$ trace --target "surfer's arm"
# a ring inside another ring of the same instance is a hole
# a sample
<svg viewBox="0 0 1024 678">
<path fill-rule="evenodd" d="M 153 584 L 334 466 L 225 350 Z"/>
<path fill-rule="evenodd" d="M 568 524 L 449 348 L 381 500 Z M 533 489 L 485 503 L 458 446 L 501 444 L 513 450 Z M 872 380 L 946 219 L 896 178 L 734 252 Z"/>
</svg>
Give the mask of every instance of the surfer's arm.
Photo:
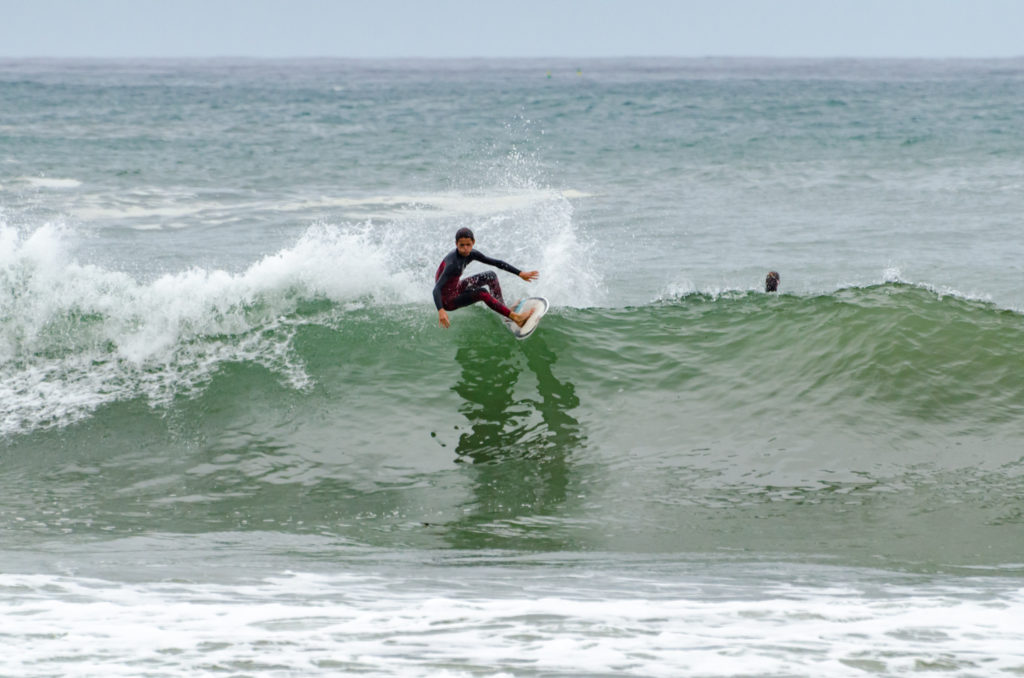
<svg viewBox="0 0 1024 678">
<path fill-rule="evenodd" d="M 473 259 L 485 264 L 493 266 L 511 273 L 526 281 L 532 281 L 539 277 L 539 271 L 523 271 L 502 260 L 492 258 L 485 255 L 474 249 L 470 256 Z"/>
<path fill-rule="evenodd" d="M 439 311 L 443 309 L 443 294 L 445 285 L 448 284 L 450 278 L 454 275 L 458 275 L 457 268 L 448 265 L 451 254 L 442 260 L 435 274 L 435 285 L 433 289 L 433 297 L 436 309 Z"/>
<path fill-rule="evenodd" d="M 450 328 L 450 323 L 447 312 L 443 307 L 443 296 L 444 288 L 451 277 L 458 274 L 455 267 L 448 266 L 448 257 L 440 265 L 435 276 L 435 285 L 433 289 L 433 297 L 438 314 L 439 324 L 444 328 Z"/>
<path fill-rule="evenodd" d="M 492 266 L 511 273 L 518 276 L 521 276 L 522 271 L 519 269 L 504 261 L 486 256 L 477 250 L 473 250 L 469 256 L 471 260 L 479 261 L 484 264 Z"/>
<path fill-rule="evenodd" d="M 438 313 L 439 322 L 442 327 L 446 328 L 450 327 L 450 322 L 446 311 L 443 307 L 442 291 L 445 280 L 445 277 L 439 273 L 437 281 L 433 290 L 433 296 Z"/>
<path fill-rule="evenodd" d="M 436 310 L 443 311 L 442 289 L 443 281 L 439 279 L 435 285 L 433 289 L 433 297 L 435 304 Z"/>
</svg>

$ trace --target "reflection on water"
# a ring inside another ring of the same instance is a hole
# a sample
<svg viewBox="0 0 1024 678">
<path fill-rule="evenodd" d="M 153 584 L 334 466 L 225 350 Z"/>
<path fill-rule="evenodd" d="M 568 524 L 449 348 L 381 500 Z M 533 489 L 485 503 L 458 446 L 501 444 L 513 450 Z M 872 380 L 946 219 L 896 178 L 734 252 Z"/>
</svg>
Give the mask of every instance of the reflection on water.
<svg viewBox="0 0 1024 678">
<path fill-rule="evenodd" d="M 461 369 L 460 380 L 452 388 L 464 399 L 460 410 L 471 425 L 459 438 L 456 461 L 472 464 L 466 471 L 474 475 L 471 505 L 463 507 L 466 517 L 448 531 L 454 546 L 461 548 L 485 546 L 502 547 L 546 544 L 553 548 L 566 548 L 565 535 L 559 538 L 555 517 L 563 513 L 569 487 L 573 481 L 570 458 L 586 442 L 578 421 L 570 413 L 580 404 L 574 384 L 557 378 L 552 369 L 558 357 L 539 336 L 524 342 L 492 342 L 460 346 L 456 357 Z"/>
<path fill-rule="evenodd" d="M 543 456 L 547 452 L 563 454 L 578 446 L 583 440 L 579 423 L 569 412 L 580 405 L 575 386 L 567 381 L 560 381 L 551 370 L 558 357 L 539 336 L 527 342 L 515 344 L 499 342 L 459 347 L 456 358 L 461 368 L 460 380 L 452 389 L 465 400 L 459 411 L 471 422 L 470 430 L 460 436 L 456 452 L 464 460 L 481 463 L 519 456 Z M 537 396 L 516 397 L 516 387 L 525 371 L 536 383 Z"/>
<path fill-rule="evenodd" d="M 455 358 L 461 369 L 460 381 L 451 388 L 465 400 L 459 410 L 471 423 L 471 429 L 460 436 L 457 448 L 458 457 L 479 463 L 489 461 L 519 440 L 519 431 L 515 424 L 527 412 L 514 409 L 514 390 L 520 370 L 513 357 L 512 348 L 507 342 L 459 347 Z"/>
</svg>

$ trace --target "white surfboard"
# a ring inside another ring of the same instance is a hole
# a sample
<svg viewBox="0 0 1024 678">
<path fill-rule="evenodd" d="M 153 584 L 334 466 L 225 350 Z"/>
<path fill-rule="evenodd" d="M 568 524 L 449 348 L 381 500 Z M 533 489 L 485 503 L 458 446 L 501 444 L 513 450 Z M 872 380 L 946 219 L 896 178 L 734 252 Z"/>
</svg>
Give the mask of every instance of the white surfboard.
<svg viewBox="0 0 1024 678">
<path fill-rule="evenodd" d="M 530 308 L 534 308 L 533 312 L 522 327 L 517 326 L 514 322 L 507 318 L 503 320 L 508 328 L 516 338 L 521 340 L 530 336 L 538 326 L 541 319 L 549 307 L 549 303 L 547 299 L 542 297 L 530 297 L 520 300 L 512 310 L 517 313 L 523 313 Z"/>
</svg>

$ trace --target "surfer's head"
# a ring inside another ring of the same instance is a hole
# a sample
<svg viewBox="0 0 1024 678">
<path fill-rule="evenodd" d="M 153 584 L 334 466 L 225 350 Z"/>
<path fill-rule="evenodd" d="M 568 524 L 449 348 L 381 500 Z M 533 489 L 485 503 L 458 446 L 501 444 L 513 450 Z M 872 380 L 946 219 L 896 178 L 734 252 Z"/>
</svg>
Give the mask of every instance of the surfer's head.
<svg viewBox="0 0 1024 678">
<path fill-rule="evenodd" d="M 767 274 L 765 285 L 765 292 L 777 292 L 780 279 L 779 273 L 772 271 Z"/>
<path fill-rule="evenodd" d="M 460 256 L 468 256 L 472 250 L 475 243 L 475 238 L 472 230 L 467 227 L 463 227 L 457 230 L 455 237 L 456 248 Z"/>
</svg>

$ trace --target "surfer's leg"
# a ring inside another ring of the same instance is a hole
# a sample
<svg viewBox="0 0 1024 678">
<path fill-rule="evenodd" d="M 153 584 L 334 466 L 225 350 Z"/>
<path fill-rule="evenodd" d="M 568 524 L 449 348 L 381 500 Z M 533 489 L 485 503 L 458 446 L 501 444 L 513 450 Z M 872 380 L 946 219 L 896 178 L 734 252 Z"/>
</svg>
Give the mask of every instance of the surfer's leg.
<svg viewBox="0 0 1024 678">
<path fill-rule="evenodd" d="M 479 300 L 484 302 L 489 307 L 496 312 L 506 317 L 511 317 L 511 311 L 504 303 L 482 288 L 476 288 L 478 291 Z"/>
<path fill-rule="evenodd" d="M 463 279 L 456 288 L 457 294 L 451 298 L 443 300 L 444 308 L 450 311 L 482 301 L 494 311 L 506 317 L 512 317 L 511 312 L 504 303 L 496 275 L 489 271 Z"/>
<path fill-rule="evenodd" d="M 487 271 L 482 273 L 469 277 L 460 282 L 460 291 L 464 288 L 489 288 L 491 296 L 503 305 L 505 304 L 497 275 L 492 271 Z"/>
<path fill-rule="evenodd" d="M 473 287 L 464 290 L 450 299 L 444 301 L 444 308 L 450 311 L 482 301 L 489 307 L 496 312 L 506 317 L 511 317 L 511 311 L 502 303 L 496 299 L 488 292 L 486 288 L 478 287 Z"/>
<path fill-rule="evenodd" d="M 505 305 L 503 296 L 497 275 L 493 272 L 488 272 L 482 275 L 487 276 L 487 286 L 490 287 L 492 296 L 501 304 Z"/>
<path fill-rule="evenodd" d="M 496 312 L 510 319 L 521 328 L 534 311 L 533 307 L 523 313 L 515 313 L 492 296 L 484 287 L 474 287 L 463 290 L 460 284 L 460 292 L 452 298 L 444 300 L 444 309 L 450 311 L 482 301 Z"/>
<path fill-rule="evenodd" d="M 480 294 L 480 299 L 493 309 L 509 318 L 519 326 L 522 327 L 533 312 L 532 308 L 523 313 L 517 313 L 510 310 L 505 305 L 497 275 L 491 270 L 466 279 L 467 283 L 472 285 L 477 289 L 490 288 L 490 295 L 485 291 Z"/>
<path fill-rule="evenodd" d="M 508 317 L 520 327 L 522 327 L 530 316 L 533 314 L 535 309 L 531 307 L 525 313 L 520 313 L 510 312 Z"/>
</svg>

